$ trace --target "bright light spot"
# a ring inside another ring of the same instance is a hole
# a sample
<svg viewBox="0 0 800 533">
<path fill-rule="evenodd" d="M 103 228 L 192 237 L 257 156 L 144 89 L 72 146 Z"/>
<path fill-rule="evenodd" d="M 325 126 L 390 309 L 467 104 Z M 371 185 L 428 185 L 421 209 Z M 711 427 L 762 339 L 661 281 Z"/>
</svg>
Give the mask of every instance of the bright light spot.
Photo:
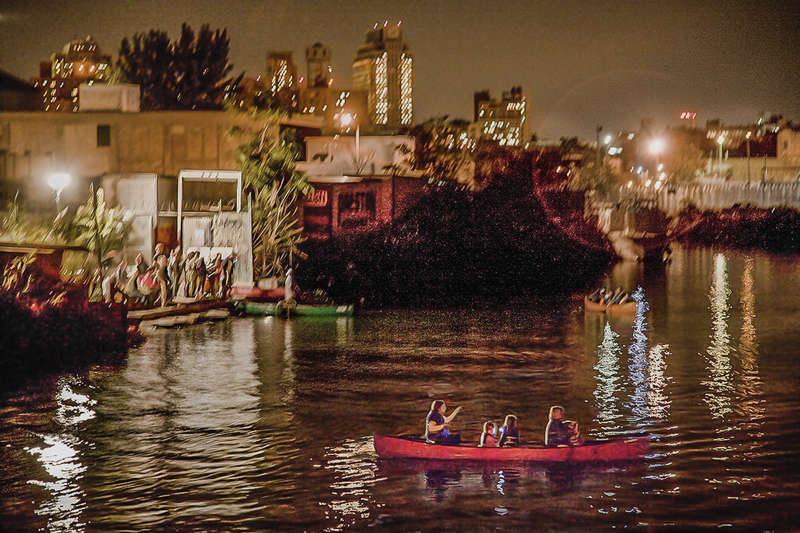
<svg viewBox="0 0 800 533">
<path fill-rule="evenodd" d="M 664 150 L 665 144 L 664 140 L 661 138 L 654 138 L 650 140 L 648 147 L 649 151 L 654 154 L 659 154 Z"/>
<path fill-rule="evenodd" d="M 724 137 L 725 136 L 721 135 L 717 138 L 717 142 L 720 146 L 721 145 L 724 143 Z"/>
<path fill-rule="evenodd" d="M 612 138 L 613 137 L 609 134 L 605 136 L 603 141 L 606 145 L 611 143 Z"/>
<path fill-rule="evenodd" d="M 661 181 L 657 181 L 654 185 L 655 189 L 658 190 L 659 190 L 662 185 L 662 183 Z"/>
<path fill-rule="evenodd" d="M 651 185 L 651 181 L 649 178 L 645 183 L 645 187 L 649 187 Z"/>
<path fill-rule="evenodd" d="M 351 125 L 354 121 L 354 116 L 350 113 L 343 113 L 340 118 L 341 125 L 345 127 L 347 127 Z"/>
<path fill-rule="evenodd" d="M 636 170 L 637 175 L 638 174 L 642 174 L 643 170 L 643 167 L 639 166 L 638 166 Z"/>
<path fill-rule="evenodd" d="M 48 185 L 56 192 L 60 192 L 69 185 L 71 179 L 69 174 L 63 173 L 55 173 L 48 176 L 47 181 Z"/>
<path fill-rule="evenodd" d="M 752 133 L 753 132 L 749 131 L 746 134 L 746 139 L 750 139 L 752 135 Z"/>
<path fill-rule="evenodd" d="M 627 140 L 632 140 L 634 138 L 635 134 L 633 133 L 629 133 L 627 137 L 629 139 Z"/>
<path fill-rule="evenodd" d="M 664 167 L 664 165 L 665 164 L 661 163 L 657 165 L 657 169 L 658 171 L 662 171 Z"/>
<path fill-rule="evenodd" d="M 631 180 L 627 182 L 626 186 L 629 190 L 632 187 L 633 183 L 633 181 Z"/>
</svg>

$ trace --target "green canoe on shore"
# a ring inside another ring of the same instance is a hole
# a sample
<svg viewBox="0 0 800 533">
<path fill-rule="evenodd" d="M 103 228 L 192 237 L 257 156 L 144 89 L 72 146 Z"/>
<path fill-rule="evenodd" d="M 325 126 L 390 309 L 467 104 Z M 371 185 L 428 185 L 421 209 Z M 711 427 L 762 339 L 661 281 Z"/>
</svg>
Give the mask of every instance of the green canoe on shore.
<svg viewBox="0 0 800 533">
<path fill-rule="evenodd" d="M 312 317 L 341 316 L 352 316 L 354 312 L 354 305 L 317 305 L 299 304 L 292 307 L 290 311 L 290 316 Z M 281 302 L 276 303 L 266 302 L 256 302 L 244 301 L 244 314 L 260 316 L 287 316 L 287 307 Z"/>
</svg>

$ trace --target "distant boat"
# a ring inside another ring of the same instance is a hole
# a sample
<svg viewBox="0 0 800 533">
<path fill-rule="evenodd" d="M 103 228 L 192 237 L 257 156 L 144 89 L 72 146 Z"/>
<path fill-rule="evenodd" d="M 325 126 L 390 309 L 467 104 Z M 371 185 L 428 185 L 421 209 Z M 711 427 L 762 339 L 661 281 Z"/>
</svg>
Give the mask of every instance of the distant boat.
<svg viewBox="0 0 800 533">
<path fill-rule="evenodd" d="M 374 447 L 379 457 L 386 459 L 410 458 L 417 459 L 482 461 L 543 462 L 572 462 L 615 461 L 635 459 L 647 452 L 649 445 L 649 437 L 645 436 L 626 439 L 603 441 L 591 441 L 579 446 L 553 447 L 479 447 L 474 444 L 429 444 L 424 439 L 386 436 L 375 434 L 374 439 Z"/>
<path fill-rule="evenodd" d="M 588 296 L 584 296 L 584 301 L 585 311 L 590 312 L 597 312 L 604 313 L 609 315 L 626 316 L 635 314 L 637 307 L 637 303 L 634 301 L 621 304 L 605 304 L 589 300 Z"/>
</svg>

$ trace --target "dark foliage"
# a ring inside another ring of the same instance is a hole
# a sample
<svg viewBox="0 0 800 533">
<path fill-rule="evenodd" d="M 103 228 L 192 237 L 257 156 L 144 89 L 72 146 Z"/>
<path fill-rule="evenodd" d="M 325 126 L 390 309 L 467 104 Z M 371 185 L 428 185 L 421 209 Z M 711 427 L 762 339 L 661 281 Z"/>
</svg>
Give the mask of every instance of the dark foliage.
<svg viewBox="0 0 800 533">
<path fill-rule="evenodd" d="M 230 42 L 226 30 L 211 30 L 206 23 L 197 34 L 184 22 L 179 40 L 171 41 L 165 32 L 154 30 L 144 33 L 137 33 L 130 39 L 124 38 L 121 44 L 117 68 L 122 79 L 129 82 L 139 84 L 141 88 L 141 109 L 146 110 L 205 110 L 222 108 L 226 90 L 234 90 L 242 75 L 235 79 L 226 78 L 234 68 L 228 61 Z"/>
<path fill-rule="evenodd" d="M 545 206 L 530 177 L 535 173 L 530 159 L 518 158 L 508 161 L 503 174 L 494 178 L 483 191 L 471 192 L 450 182 L 432 188 L 395 223 L 364 232 L 348 234 L 328 241 L 309 241 L 303 247 L 310 257 L 298 270 L 299 281 L 304 290 L 324 289 L 337 301 L 357 301 L 363 297 L 367 305 L 382 306 L 417 304 L 444 306 L 474 302 L 502 302 L 514 297 L 527 295 L 546 296 L 571 292 L 591 285 L 610 265 L 612 256 L 606 241 L 580 217 L 583 236 L 571 234 L 570 226 L 562 227 L 551 217 L 554 212 L 566 212 L 574 200 L 554 194 L 548 196 L 549 205 Z"/>
<path fill-rule="evenodd" d="M 758 249 L 778 254 L 800 254 L 800 213 L 790 208 L 761 209 L 748 206 L 744 207 L 735 206 L 718 212 L 701 212 L 693 207 L 686 208 L 671 224 L 671 234 L 678 236 L 683 243 L 710 246 L 727 247 L 746 250 Z"/>
<path fill-rule="evenodd" d="M 111 308 L 103 304 L 87 303 L 85 288 L 67 284 L 38 270 L 34 263 L 20 278 L 20 283 L 12 287 L 5 285 L 0 292 L 0 394 L 6 393 L 30 380 L 49 374 L 83 369 L 93 364 L 119 363 L 124 357 L 128 344 L 127 326 L 118 308 Z"/>
</svg>

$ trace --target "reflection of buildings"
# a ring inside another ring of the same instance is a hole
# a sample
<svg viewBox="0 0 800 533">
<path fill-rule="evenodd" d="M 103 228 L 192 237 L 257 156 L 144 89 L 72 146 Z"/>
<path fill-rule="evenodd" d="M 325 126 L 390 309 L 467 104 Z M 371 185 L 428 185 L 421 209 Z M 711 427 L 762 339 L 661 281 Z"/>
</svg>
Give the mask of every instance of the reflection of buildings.
<svg viewBox="0 0 800 533">
<path fill-rule="evenodd" d="M 502 146 L 521 146 L 526 138 L 527 106 L 527 101 L 520 86 L 513 86 L 510 91 L 504 91 L 500 100 L 492 99 L 488 91 L 476 92 L 474 96 L 474 119 L 478 126 L 480 138 L 495 142 Z"/>
<path fill-rule="evenodd" d="M 78 88 L 81 83 L 107 80 L 110 74 L 111 56 L 101 54 L 96 42 L 89 36 L 85 39 L 77 39 L 66 44 L 62 52 L 53 54 L 50 61 L 40 63 L 40 76 L 33 80 L 34 87 L 40 91 L 41 99 L 41 111 L 78 111 Z"/>
<path fill-rule="evenodd" d="M 405 136 L 361 136 L 357 147 L 353 136 L 306 137 L 306 161 L 298 162 L 297 168 L 307 173 L 315 190 L 304 202 L 303 209 L 304 226 L 308 234 L 314 237 L 325 238 L 350 229 L 364 228 L 390 221 L 400 215 L 421 190 L 425 180 L 413 176 L 406 158 L 396 147 L 403 145 L 413 154 L 414 138 Z"/>
<path fill-rule="evenodd" d="M 377 26 L 366 34 L 366 42 L 360 46 L 353 64 L 353 88 L 367 92 L 370 121 L 376 126 L 392 129 L 411 125 L 413 120 L 413 57 L 408 46 L 402 39 L 400 23 L 392 24 L 386 23 L 381 27 Z"/>
</svg>

